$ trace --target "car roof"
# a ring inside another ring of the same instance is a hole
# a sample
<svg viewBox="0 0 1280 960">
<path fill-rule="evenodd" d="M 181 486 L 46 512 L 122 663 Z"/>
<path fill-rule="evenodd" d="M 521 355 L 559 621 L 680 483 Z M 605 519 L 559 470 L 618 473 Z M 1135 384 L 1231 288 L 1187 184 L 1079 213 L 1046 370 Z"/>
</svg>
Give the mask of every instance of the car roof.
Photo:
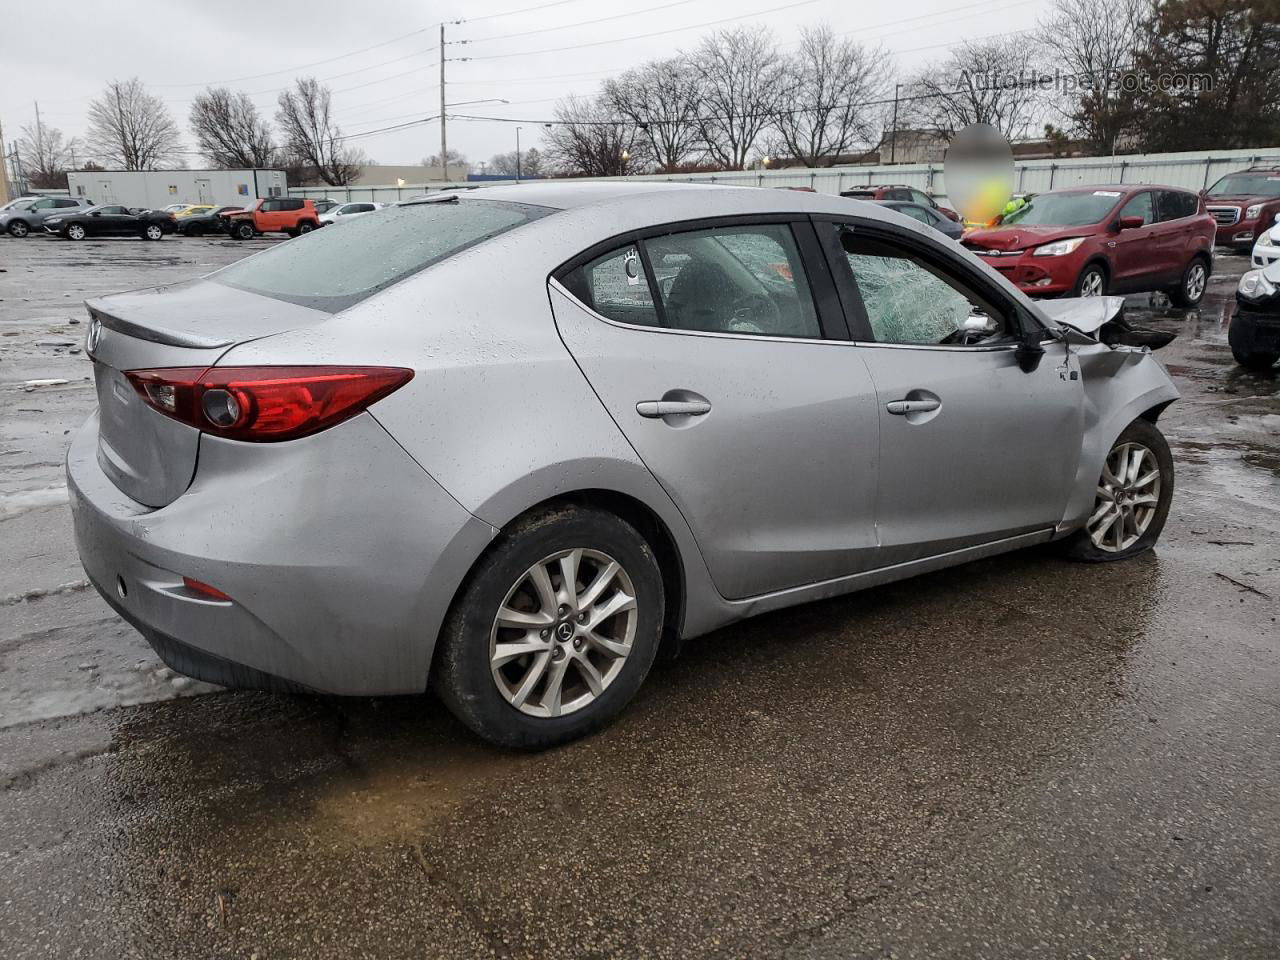
<svg viewBox="0 0 1280 960">
<path fill-rule="evenodd" d="M 1163 184 L 1141 183 L 1131 183 L 1129 184 L 1083 184 L 1066 186 L 1040 192 L 1035 196 L 1071 192 L 1084 192 L 1104 190 L 1126 193 L 1138 192 L 1144 190 L 1164 190 L 1196 194 L 1196 190 L 1189 188 Z"/>
</svg>

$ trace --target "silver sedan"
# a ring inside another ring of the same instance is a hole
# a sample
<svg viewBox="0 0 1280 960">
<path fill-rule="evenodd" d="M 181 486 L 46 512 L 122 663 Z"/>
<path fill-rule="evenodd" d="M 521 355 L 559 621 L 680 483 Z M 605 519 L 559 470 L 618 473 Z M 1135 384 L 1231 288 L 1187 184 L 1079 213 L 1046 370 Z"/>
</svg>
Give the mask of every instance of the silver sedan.
<svg viewBox="0 0 1280 960">
<path fill-rule="evenodd" d="M 1178 395 L 1161 365 L 1131 338 L 1116 300 L 1033 302 L 982 261 L 920 224 L 875 204 L 790 191 L 651 183 L 551 183 L 430 196 L 268 249 L 197 281 L 90 300 L 89 342 L 100 408 L 75 437 L 66 462 L 78 549 L 92 583 L 177 671 L 222 685 L 357 695 L 420 693 L 430 685 L 477 734 L 506 746 L 541 747 L 579 736 L 616 716 L 642 684 L 659 648 L 756 614 L 1054 540 L 1079 561 L 1118 560 L 1151 548 L 1165 522 L 1173 487 L 1173 461 L 1155 420 Z"/>
</svg>

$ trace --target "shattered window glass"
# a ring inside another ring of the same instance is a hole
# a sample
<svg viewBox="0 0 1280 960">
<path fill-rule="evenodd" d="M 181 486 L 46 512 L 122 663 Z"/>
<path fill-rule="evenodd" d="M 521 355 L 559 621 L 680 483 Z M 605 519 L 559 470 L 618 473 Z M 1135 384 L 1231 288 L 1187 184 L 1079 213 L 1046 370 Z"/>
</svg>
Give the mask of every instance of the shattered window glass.
<svg viewBox="0 0 1280 960">
<path fill-rule="evenodd" d="M 876 342 L 925 345 L 946 344 L 965 345 L 990 342 L 1004 336 L 1004 325 L 997 312 L 942 274 L 938 268 L 926 263 L 907 250 L 874 238 L 862 237 L 846 232 L 841 239 Z"/>
</svg>

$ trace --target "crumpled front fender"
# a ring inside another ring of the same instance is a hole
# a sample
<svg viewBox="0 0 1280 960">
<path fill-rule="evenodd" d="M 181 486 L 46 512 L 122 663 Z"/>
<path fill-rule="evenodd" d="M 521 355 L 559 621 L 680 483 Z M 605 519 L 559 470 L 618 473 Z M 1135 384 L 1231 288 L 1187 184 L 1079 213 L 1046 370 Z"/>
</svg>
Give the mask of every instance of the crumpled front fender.
<svg viewBox="0 0 1280 960">
<path fill-rule="evenodd" d="M 1148 413 L 1151 420 L 1168 404 L 1179 398 L 1180 394 L 1162 364 L 1147 350 L 1123 346 L 1110 347 L 1094 342 L 1074 348 L 1080 364 L 1084 393 L 1084 420 L 1083 447 L 1073 491 L 1059 527 L 1059 533 L 1074 531 L 1086 521 L 1092 508 L 1105 457 L 1120 434 L 1135 419 Z"/>
</svg>

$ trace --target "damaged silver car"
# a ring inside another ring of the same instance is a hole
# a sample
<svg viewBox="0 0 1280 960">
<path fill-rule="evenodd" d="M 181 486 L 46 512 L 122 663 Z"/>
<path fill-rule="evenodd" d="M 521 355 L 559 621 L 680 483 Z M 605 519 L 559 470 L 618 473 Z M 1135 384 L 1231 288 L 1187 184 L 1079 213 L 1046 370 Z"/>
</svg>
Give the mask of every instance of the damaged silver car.
<svg viewBox="0 0 1280 960">
<path fill-rule="evenodd" d="M 614 717 L 640 688 L 661 643 L 695 637 L 738 619 L 1053 540 L 1080 561 L 1120 560 L 1150 548 L 1162 531 L 1173 490 L 1173 459 L 1155 421 L 1178 393 L 1151 351 L 1156 335 L 1127 328 L 1117 300 L 1032 302 L 976 257 L 907 218 L 874 204 L 801 192 L 660 183 L 551 183 L 427 197 L 274 247 L 196 281 L 91 300 L 89 338 L 100 408 L 74 439 L 67 465 L 77 543 L 91 582 L 176 670 L 223 685 L 362 695 L 419 693 L 431 685 L 469 728 L 498 744 L 538 748 L 580 736 Z"/>
</svg>

